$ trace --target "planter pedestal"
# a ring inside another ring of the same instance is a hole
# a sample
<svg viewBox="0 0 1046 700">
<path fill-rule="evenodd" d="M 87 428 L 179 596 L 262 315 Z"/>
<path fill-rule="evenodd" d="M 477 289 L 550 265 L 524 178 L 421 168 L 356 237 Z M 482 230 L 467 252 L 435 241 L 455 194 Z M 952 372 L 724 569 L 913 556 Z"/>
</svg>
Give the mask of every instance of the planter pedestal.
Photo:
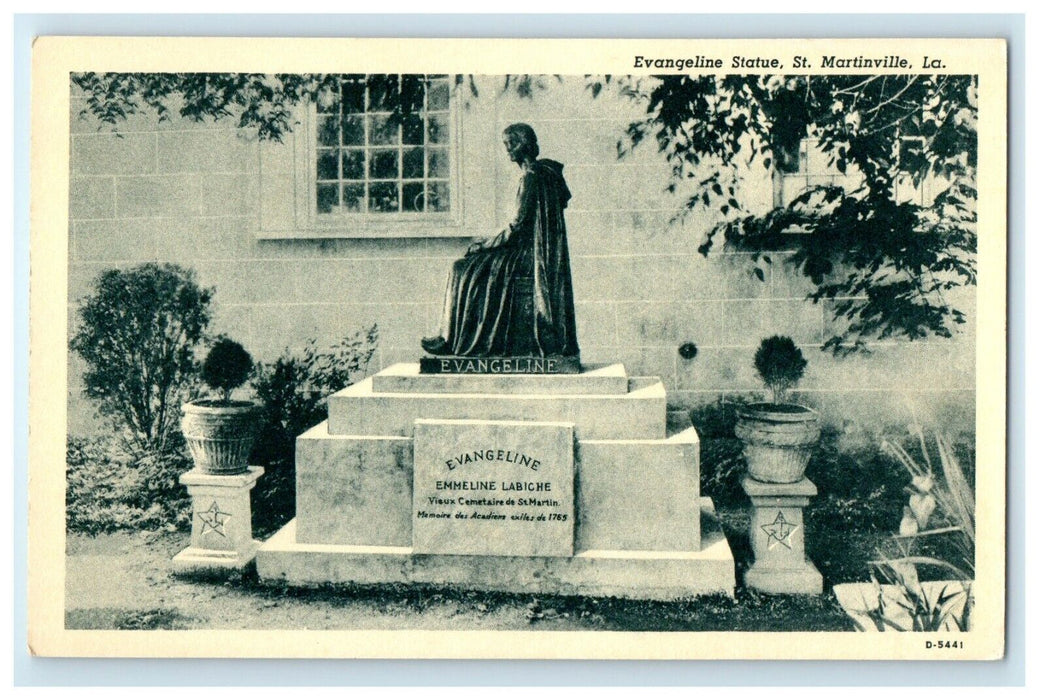
<svg viewBox="0 0 1046 700">
<path fill-rule="evenodd" d="M 795 594 L 819 594 L 823 592 L 823 577 L 814 565 L 806 558 L 803 510 L 817 493 L 816 486 L 807 479 L 792 483 L 765 483 L 746 477 L 741 484 L 751 501 L 750 514 L 750 540 L 755 559 L 744 575 L 744 582 L 747 587 L 766 593 Z"/>
<path fill-rule="evenodd" d="M 191 544 L 172 559 L 177 572 L 213 572 L 243 570 L 253 559 L 261 543 L 253 539 L 250 500 L 250 491 L 264 471 L 262 467 L 249 467 L 247 472 L 230 475 L 209 474 L 196 469 L 182 474 L 179 482 L 186 486 L 192 498 L 193 514 Z"/>
</svg>

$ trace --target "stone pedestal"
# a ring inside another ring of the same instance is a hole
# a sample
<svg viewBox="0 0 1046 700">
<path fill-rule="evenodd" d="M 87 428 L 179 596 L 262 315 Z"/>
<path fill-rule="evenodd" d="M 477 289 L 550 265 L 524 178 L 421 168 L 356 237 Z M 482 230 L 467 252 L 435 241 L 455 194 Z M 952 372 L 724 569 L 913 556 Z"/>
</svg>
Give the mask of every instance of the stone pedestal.
<svg viewBox="0 0 1046 700">
<path fill-rule="evenodd" d="M 261 543 L 253 539 L 251 515 L 250 492 L 264 471 L 262 467 L 250 467 L 246 473 L 231 475 L 208 474 L 195 469 L 180 476 L 180 483 L 186 486 L 192 498 L 193 520 L 190 546 L 173 558 L 175 570 L 181 572 L 196 572 L 242 570 L 250 563 Z"/>
<path fill-rule="evenodd" d="M 750 540 L 755 559 L 744 575 L 745 585 L 761 592 L 787 594 L 820 594 L 823 590 L 823 579 L 816 567 L 806 558 L 803 510 L 817 493 L 815 485 L 807 479 L 795 483 L 781 484 L 760 482 L 746 477 L 742 485 L 752 504 L 750 508 Z"/>
<path fill-rule="evenodd" d="M 699 494 L 699 437 L 691 424 L 667 420 L 665 388 L 657 377 L 628 377 L 622 364 L 582 367 L 578 374 L 425 374 L 415 362 L 393 366 L 329 397 L 329 419 L 298 437 L 296 451 L 296 519 L 260 547 L 256 561 L 261 580 L 311 585 L 328 582 L 437 584 L 475 589 L 568 595 L 590 595 L 669 600 L 709 593 L 734 594 L 734 559 L 717 521 L 711 501 Z"/>
</svg>

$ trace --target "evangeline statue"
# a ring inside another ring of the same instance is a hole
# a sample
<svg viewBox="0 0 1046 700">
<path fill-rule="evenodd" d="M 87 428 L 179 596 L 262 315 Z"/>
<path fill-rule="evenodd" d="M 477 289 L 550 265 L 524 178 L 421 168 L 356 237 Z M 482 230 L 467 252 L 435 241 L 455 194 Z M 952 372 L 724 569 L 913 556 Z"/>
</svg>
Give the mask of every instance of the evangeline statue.
<svg viewBox="0 0 1046 700">
<path fill-rule="evenodd" d="M 563 165 L 553 160 L 537 159 L 539 148 L 533 128 L 519 122 L 504 129 L 503 141 L 510 159 L 523 170 L 517 194 L 517 212 L 510 225 L 494 237 L 471 245 L 466 255 L 454 263 L 449 276 L 439 335 L 422 339 L 423 350 L 435 355 L 470 357 L 578 357 L 578 349 L 564 212 L 571 195 L 562 174 Z"/>
</svg>

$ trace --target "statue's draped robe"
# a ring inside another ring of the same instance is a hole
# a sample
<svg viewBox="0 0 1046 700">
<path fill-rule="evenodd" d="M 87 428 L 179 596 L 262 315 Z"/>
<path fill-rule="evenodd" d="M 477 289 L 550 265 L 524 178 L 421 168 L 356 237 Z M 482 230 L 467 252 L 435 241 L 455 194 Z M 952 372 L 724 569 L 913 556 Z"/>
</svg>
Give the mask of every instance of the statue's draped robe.
<svg viewBox="0 0 1046 700">
<path fill-rule="evenodd" d="M 563 164 L 542 158 L 526 167 L 517 192 L 517 213 L 510 225 L 493 240 L 488 248 L 469 254 L 454 263 L 449 278 L 440 333 L 447 341 L 449 354 L 460 356 L 578 356 L 578 350 L 564 211 L 571 196 L 562 174 Z"/>
</svg>

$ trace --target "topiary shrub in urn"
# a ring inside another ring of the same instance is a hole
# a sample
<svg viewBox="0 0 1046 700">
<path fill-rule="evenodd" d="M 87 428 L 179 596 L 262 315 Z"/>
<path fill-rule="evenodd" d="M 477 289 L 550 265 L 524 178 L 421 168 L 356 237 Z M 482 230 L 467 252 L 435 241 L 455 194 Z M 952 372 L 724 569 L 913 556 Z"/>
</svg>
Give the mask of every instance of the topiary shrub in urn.
<svg viewBox="0 0 1046 700">
<path fill-rule="evenodd" d="M 800 350 L 789 337 L 773 336 L 762 340 L 754 358 L 754 366 L 771 395 L 771 402 L 751 404 L 739 410 L 735 433 L 743 442 L 749 477 L 758 481 L 772 483 L 793 483 L 803 480 L 806 467 L 819 436 L 818 413 L 812 409 L 798 404 L 784 402 L 785 394 L 799 383 L 807 364 Z"/>
<path fill-rule="evenodd" d="M 250 451 L 256 437 L 259 423 L 259 409 L 253 402 L 231 400 L 233 390 L 245 383 L 253 371 L 253 360 L 241 344 L 226 338 L 221 338 L 212 347 L 203 364 L 202 379 L 215 393 L 215 397 L 199 399 L 183 404 L 181 427 L 197 469 L 211 474 L 239 474 L 247 471 Z"/>
</svg>

